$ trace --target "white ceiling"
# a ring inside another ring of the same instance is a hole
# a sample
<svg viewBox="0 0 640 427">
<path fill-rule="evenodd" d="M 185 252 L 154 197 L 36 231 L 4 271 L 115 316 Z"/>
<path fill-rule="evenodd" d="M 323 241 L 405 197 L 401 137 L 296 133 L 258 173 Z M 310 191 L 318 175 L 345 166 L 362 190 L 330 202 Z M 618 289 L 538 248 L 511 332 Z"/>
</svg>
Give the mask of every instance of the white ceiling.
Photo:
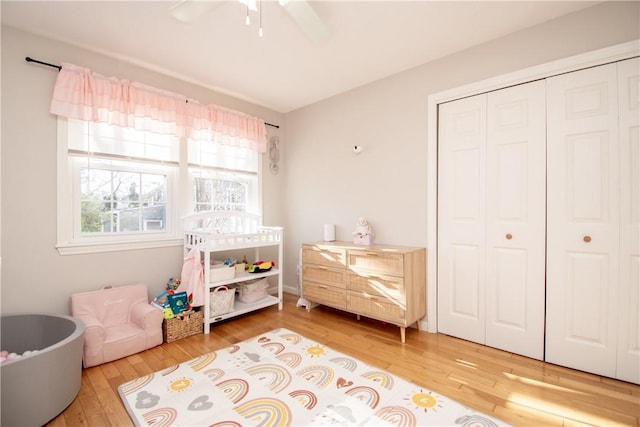
<svg viewBox="0 0 640 427">
<path fill-rule="evenodd" d="M 236 1 L 218 1 L 196 20 L 188 24 L 178 21 L 168 10 L 179 1 L 1 1 L 2 23 L 120 58 L 285 113 L 379 79 L 490 40 L 593 5 L 600 1 L 316 1 L 309 3 L 330 30 L 331 38 L 323 43 L 315 43 L 306 36 L 276 1 L 263 0 L 263 38 L 258 38 L 257 13 L 251 12 L 252 25 L 245 26 L 246 7 Z M 48 58 L 36 58 L 47 62 Z"/>
</svg>

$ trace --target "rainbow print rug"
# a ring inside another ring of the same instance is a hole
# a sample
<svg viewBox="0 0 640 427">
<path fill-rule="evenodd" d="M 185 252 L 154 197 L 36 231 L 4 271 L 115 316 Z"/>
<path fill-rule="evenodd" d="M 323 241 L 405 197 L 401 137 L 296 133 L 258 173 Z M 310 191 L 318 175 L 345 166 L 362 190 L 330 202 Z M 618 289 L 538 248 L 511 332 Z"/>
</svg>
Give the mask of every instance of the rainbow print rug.
<svg viewBox="0 0 640 427">
<path fill-rule="evenodd" d="M 355 426 L 497 426 L 506 424 L 498 420 L 468 408 L 455 401 L 381 370 L 286 329 L 277 329 L 248 340 L 123 384 L 117 388 L 129 414 L 137 426 L 303 426 L 326 425 Z"/>
</svg>

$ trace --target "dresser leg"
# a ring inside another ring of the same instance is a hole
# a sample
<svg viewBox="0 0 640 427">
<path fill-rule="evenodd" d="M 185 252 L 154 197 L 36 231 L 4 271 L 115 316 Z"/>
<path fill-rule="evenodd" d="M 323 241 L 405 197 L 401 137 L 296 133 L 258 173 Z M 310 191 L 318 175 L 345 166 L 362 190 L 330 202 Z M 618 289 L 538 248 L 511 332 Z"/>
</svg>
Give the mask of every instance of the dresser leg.
<svg viewBox="0 0 640 427">
<path fill-rule="evenodd" d="M 356 314 L 356 317 L 359 322 L 360 319 L 360 315 L 358 314 Z"/>
<path fill-rule="evenodd" d="M 416 323 L 416 327 L 419 332 L 421 331 L 420 328 L 420 320 L 417 320 Z"/>
<path fill-rule="evenodd" d="M 406 328 L 404 327 L 400 327 L 401 338 L 401 342 L 404 343 L 405 343 L 406 332 Z"/>
</svg>

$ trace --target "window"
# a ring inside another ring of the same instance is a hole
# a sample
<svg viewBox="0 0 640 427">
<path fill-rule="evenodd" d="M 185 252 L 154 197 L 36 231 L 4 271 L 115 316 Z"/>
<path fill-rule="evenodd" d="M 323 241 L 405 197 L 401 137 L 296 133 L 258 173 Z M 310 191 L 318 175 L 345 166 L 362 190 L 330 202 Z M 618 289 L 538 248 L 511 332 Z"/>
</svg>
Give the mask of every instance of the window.
<svg viewBox="0 0 640 427">
<path fill-rule="evenodd" d="M 252 212 L 258 212 L 258 154 L 254 151 L 224 145 L 188 140 L 188 160 L 193 186 L 193 211 L 222 210 Z"/>
<path fill-rule="evenodd" d="M 255 151 L 208 142 L 199 142 L 106 124 L 59 118 L 59 132 L 58 249 L 65 254 L 175 245 L 182 243 L 180 218 L 192 212 L 208 210 L 230 210 L 259 212 L 259 155 Z"/>
</svg>

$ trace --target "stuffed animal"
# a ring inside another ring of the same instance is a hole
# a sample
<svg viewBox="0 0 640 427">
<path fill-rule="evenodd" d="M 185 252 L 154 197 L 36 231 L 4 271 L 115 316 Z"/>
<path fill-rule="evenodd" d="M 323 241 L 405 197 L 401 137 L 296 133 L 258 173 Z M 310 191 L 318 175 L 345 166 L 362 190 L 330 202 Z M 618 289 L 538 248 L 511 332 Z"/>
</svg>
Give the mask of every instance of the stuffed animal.
<svg viewBox="0 0 640 427">
<path fill-rule="evenodd" d="M 367 219 L 360 217 L 357 222 L 355 231 L 352 234 L 356 237 L 361 237 L 370 236 L 374 237 L 375 235 L 372 228 Z"/>
</svg>

